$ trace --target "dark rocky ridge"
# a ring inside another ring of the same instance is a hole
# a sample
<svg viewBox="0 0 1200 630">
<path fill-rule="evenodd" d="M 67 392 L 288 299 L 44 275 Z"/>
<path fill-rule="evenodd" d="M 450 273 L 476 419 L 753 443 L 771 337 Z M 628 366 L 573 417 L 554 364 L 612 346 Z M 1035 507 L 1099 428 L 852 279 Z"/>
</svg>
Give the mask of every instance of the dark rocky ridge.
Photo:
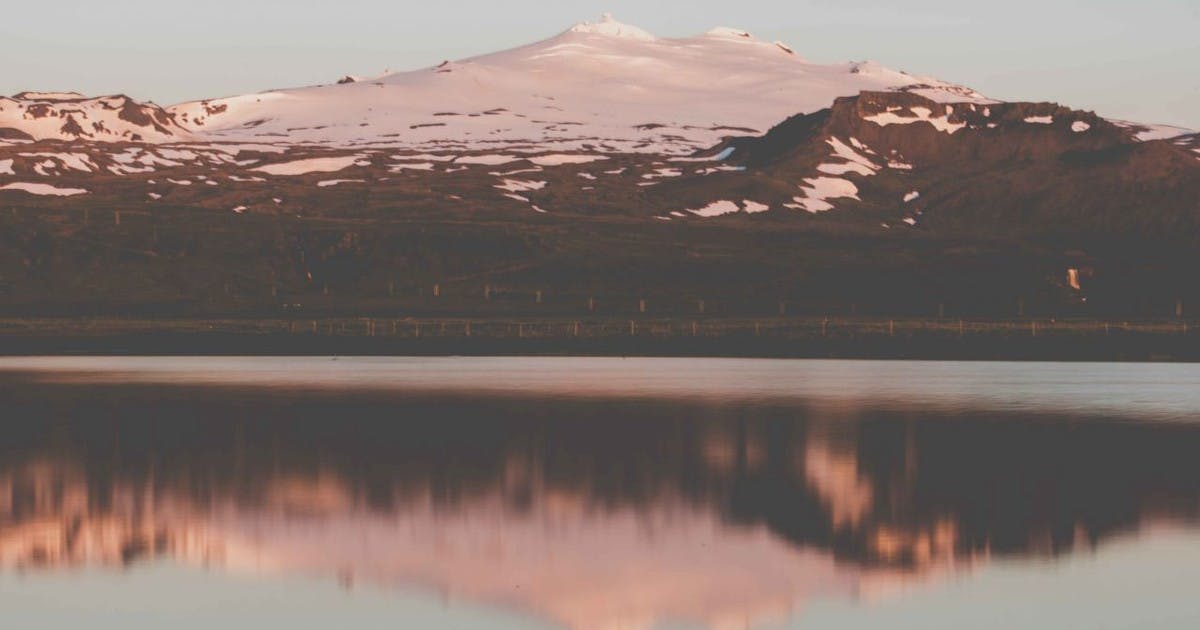
<svg viewBox="0 0 1200 630">
<path fill-rule="evenodd" d="M 723 148 L 735 149 L 729 160 L 747 167 L 746 173 L 728 173 L 712 179 L 722 185 L 691 190 L 693 181 L 679 178 L 654 189 L 652 195 L 662 198 L 747 198 L 779 206 L 795 195 L 802 179 L 818 175 L 817 166 L 831 161 L 830 138 L 849 144 L 851 137 L 872 150 L 881 164 L 886 156 L 897 156 L 912 169 L 881 168 L 876 175 L 842 174 L 857 186 L 862 200 L 834 199 L 840 220 L 889 221 L 895 224 L 919 207 L 921 228 L 999 234 L 1097 233 L 1134 235 L 1195 233 L 1200 224 L 1200 158 L 1189 148 L 1195 137 L 1139 142 L 1130 129 L 1115 125 L 1090 112 L 1075 111 L 1050 103 L 1001 103 L 988 106 L 964 104 L 943 105 L 910 93 L 866 93 L 837 101 L 831 109 L 790 118 L 760 137 L 731 139 Z M 951 108 L 947 123 L 967 125 L 951 135 L 925 122 L 881 126 L 867 119 L 891 108 L 898 115 L 912 115 L 913 107 L 938 112 Z M 910 206 L 902 200 L 909 191 L 920 191 L 920 199 Z M 1051 118 L 1052 124 L 1029 123 L 1031 118 Z M 1073 131 L 1074 123 L 1087 124 L 1086 132 Z"/>
</svg>

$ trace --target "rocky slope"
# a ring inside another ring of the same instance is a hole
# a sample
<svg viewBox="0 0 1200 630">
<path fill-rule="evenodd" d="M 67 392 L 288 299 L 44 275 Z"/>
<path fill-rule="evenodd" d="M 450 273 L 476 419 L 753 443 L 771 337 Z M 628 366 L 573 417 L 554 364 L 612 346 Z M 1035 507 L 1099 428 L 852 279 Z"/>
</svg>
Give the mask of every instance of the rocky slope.
<svg viewBox="0 0 1200 630">
<path fill-rule="evenodd" d="M 24 92 L 10 98 L 0 97 L 0 141 L 38 141 L 49 140 L 107 142 L 175 142 L 191 140 L 193 135 L 176 123 L 174 115 L 151 103 L 141 103 L 123 95 L 90 98 L 74 93 L 46 93 Z"/>
<path fill-rule="evenodd" d="M 1200 161 L 1190 139 L 1139 141 L 1138 130 L 1050 103 L 941 104 L 914 94 L 866 92 L 859 96 L 838 99 L 829 110 L 792 117 L 761 137 L 733 139 L 717 150 L 745 170 L 722 174 L 704 185 L 693 186 L 690 179 L 672 180 L 652 192 L 661 199 L 694 199 L 693 205 L 725 197 L 724 209 L 745 211 L 770 207 L 819 214 L 837 210 L 848 220 L 877 221 L 882 228 L 926 228 L 998 234 L 1013 232 L 1097 231 L 1119 233 L 1194 229 L 1200 221 Z"/>
</svg>

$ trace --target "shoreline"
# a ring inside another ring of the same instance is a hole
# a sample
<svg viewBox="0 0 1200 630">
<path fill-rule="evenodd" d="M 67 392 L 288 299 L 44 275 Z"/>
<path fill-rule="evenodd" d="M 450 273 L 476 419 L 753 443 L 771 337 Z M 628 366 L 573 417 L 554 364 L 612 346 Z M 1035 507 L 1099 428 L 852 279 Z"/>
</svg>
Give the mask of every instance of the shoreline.
<svg viewBox="0 0 1200 630">
<path fill-rule="evenodd" d="M 1088 320 L 1016 320 L 1008 321 L 847 319 L 701 320 L 597 320 L 593 321 L 428 320 L 369 318 L 342 318 L 318 320 L 246 319 L 172 320 L 0 319 L 0 356 L 134 355 L 263 356 L 621 356 L 1037 361 L 1113 361 L 1200 362 L 1200 327 L 1178 320 L 1111 322 Z"/>
</svg>

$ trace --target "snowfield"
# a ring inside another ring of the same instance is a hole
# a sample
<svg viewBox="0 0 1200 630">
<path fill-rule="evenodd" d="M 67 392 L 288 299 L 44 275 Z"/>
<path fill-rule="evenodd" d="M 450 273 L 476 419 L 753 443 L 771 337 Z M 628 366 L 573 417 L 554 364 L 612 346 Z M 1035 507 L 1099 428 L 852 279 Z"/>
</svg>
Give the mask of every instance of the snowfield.
<svg viewBox="0 0 1200 630">
<path fill-rule="evenodd" d="M 306 159 L 268 165 L 252 169 L 251 170 L 277 176 L 292 176 L 313 173 L 334 172 L 355 166 L 365 166 L 371 163 L 361 155 L 317 158 Z"/>
<path fill-rule="evenodd" d="M 88 190 L 76 188 L 60 188 L 52 185 L 39 183 L 13 182 L 0 187 L 0 191 L 8 191 L 6 190 L 19 191 L 40 196 L 71 196 L 87 194 Z"/>
<path fill-rule="evenodd" d="M 599 22 L 579 24 L 548 40 L 506 51 L 359 82 L 286 90 L 178 105 L 169 109 L 184 128 L 208 138 L 240 142 L 259 142 L 282 136 L 294 142 L 317 142 L 342 147 L 387 144 L 434 149 L 451 140 L 467 151 L 536 142 L 539 148 L 571 152 L 592 148 L 607 152 L 654 152 L 683 155 L 717 144 L 724 136 L 760 133 L 790 115 L 826 108 L 835 98 L 870 90 L 891 90 L 924 84 L 928 96 L 940 101 L 987 100 L 972 91 L 927 77 L 913 76 L 872 63 L 815 64 L 798 56 L 788 47 L 758 39 L 738 29 L 718 28 L 698 36 L 676 39 L 657 38 L 644 30 L 607 18 Z M 753 94 L 753 107 L 747 107 L 745 97 Z"/>
</svg>

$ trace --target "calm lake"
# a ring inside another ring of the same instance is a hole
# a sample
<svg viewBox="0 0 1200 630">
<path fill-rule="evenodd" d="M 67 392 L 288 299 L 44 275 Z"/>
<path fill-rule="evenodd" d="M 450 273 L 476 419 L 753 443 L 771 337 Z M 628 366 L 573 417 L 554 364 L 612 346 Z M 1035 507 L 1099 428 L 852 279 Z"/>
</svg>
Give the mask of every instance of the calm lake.
<svg viewBox="0 0 1200 630">
<path fill-rule="evenodd" d="M 67 358 L 0 358 L 0 628 L 439 628 L 922 628 L 1197 628 L 1200 618 L 1200 365 L 574 358 Z"/>
</svg>

